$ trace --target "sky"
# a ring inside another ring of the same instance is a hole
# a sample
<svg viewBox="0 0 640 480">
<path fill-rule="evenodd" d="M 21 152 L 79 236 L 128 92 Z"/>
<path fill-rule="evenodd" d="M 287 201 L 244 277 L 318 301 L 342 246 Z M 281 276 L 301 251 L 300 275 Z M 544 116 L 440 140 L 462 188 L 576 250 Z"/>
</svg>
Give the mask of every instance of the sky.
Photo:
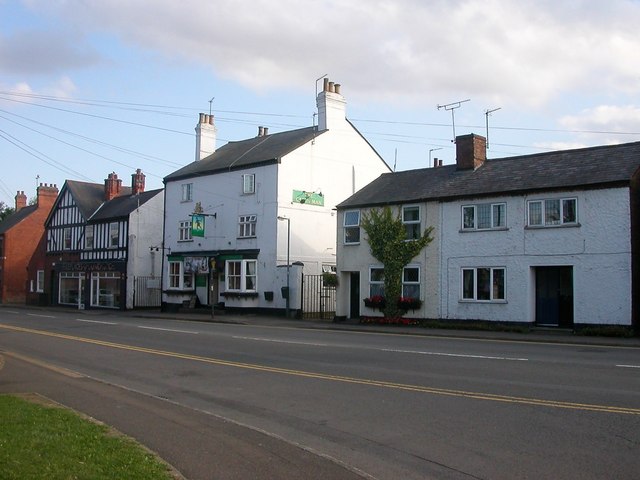
<svg viewBox="0 0 640 480">
<path fill-rule="evenodd" d="M 162 188 L 163 177 L 195 160 L 195 126 L 200 112 L 214 114 L 218 145 L 257 136 L 258 126 L 268 126 L 271 133 L 314 125 L 315 97 L 324 75 L 339 85 L 347 103 L 347 117 L 393 169 L 400 171 L 430 166 L 434 157 L 446 164 L 455 163 L 454 135 L 473 133 L 488 136 L 488 159 L 640 140 L 640 0 L 552 0 L 293 0 L 211 1 L 181 0 L 0 0 L 0 201 L 12 207 L 17 190 L 33 199 L 39 183 L 62 185 L 66 179 L 102 183 L 112 171 L 128 186 L 137 167 L 146 174 L 146 190 Z"/>
</svg>

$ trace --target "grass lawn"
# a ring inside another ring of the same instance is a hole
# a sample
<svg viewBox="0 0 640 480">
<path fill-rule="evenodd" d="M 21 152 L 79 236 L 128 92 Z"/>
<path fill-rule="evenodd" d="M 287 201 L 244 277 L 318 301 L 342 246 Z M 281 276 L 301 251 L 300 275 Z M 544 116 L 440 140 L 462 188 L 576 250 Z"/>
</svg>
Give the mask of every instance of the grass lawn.
<svg viewBox="0 0 640 480">
<path fill-rule="evenodd" d="M 168 466 L 160 461 L 151 453 L 132 440 L 114 432 L 105 425 L 84 419 L 75 413 L 64 408 L 44 404 L 9 395 L 0 395 L 0 478 L 4 480 L 55 479 L 73 480 L 154 479 L 168 480 L 176 478 Z"/>
</svg>

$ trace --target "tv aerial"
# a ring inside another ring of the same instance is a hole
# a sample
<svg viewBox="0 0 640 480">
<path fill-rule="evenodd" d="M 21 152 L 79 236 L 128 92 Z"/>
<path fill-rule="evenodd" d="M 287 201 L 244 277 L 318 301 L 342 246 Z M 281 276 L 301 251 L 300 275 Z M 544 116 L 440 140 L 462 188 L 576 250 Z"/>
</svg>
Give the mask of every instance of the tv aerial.
<svg viewBox="0 0 640 480">
<path fill-rule="evenodd" d="M 455 143 L 456 134 L 455 131 L 455 117 L 454 115 L 455 109 L 460 108 L 462 103 L 470 101 L 470 99 L 463 100 L 442 105 L 437 105 L 437 110 L 444 109 L 451 112 L 452 119 L 453 135 L 452 143 Z"/>
</svg>

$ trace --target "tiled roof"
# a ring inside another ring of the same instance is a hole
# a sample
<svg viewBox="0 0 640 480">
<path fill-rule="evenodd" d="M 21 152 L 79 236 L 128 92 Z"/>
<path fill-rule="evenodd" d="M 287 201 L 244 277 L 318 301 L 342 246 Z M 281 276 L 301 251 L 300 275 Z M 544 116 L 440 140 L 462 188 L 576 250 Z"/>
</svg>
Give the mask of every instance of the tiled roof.
<svg viewBox="0 0 640 480">
<path fill-rule="evenodd" d="M 211 155 L 199 161 L 194 162 L 176 171 L 165 177 L 164 182 L 187 178 L 218 173 L 225 171 L 243 169 L 248 167 L 278 162 L 282 157 L 325 132 L 318 132 L 316 127 L 307 127 L 305 128 L 251 138 L 246 140 L 228 143 L 218 149 Z"/>
<path fill-rule="evenodd" d="M 104 201 L 105 193 L 105 188 L 103 184 L 91 183 L 76 181 L 72 180 L 68 180 L 64 183 L 71 193 L 79 209 L 85 220 L 91 217 Z M 126 190 L 126 194 L 130 194 L 130 188 L 125 187 L 121 190 Z"/>
<path fill-rule="evenodd" d="M 37 205 L 30 205 L 22 208 L 17 212 L 15 212 L 6 217 L 0 224 L 0 234 L 3 234 L 29 216 L 33 212 L 37 209 Z"/>
<path fill-rule="evenodd" d="M 110 219 L 126 217 L 137 208 L 145 203 L 163 191 L 163 189 L 158 189 L 156 190 L 147 191 L 136 195 L 121 195 L 103 204 L 103 206 L 89 219 L 89 223 L 93 223 Z M 162 215 L 160 211 L 158 215 Z"/>
<path fill-rule="evenodd" d="M 489 160 L 475 170 L 460 170 L 454 165 L 384 174 L 340 204 L 337 208 L 346 208 L 436 200 L 449 200 L 457 198 L 501 195 L 535 191 L 583 188 L 596 188 L 613 184 L 628 185 L 633 175 L 640 166 L 640 142 L 595 147 Z"/>
</svg>

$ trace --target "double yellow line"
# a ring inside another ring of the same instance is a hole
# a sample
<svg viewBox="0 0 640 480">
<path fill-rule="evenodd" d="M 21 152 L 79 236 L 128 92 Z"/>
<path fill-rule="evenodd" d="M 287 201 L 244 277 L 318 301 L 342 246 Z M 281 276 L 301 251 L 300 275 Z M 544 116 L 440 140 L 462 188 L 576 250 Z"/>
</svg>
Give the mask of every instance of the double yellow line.
<svg viewBox="0 0 640 480">
<path fill-rule="evenodd" d="M 278 374 L 288 375 L 330 381 L 378 387 L 429 394 L 469 398 L 473 399 L 516 404 L 599 412 L 629 415 L 640 415 L 640 409 L 632 408 L 558 401 L 457 390 L 398 383 L 376 380 L 327 374 L 238 362 L 181 353 L 123 344 L 51 332 L 20 327 L 0 324 L 0 328 L 13 331 L 40 335 L 124 350 L 200 362 L 210 364 Z"/>
</svg>

